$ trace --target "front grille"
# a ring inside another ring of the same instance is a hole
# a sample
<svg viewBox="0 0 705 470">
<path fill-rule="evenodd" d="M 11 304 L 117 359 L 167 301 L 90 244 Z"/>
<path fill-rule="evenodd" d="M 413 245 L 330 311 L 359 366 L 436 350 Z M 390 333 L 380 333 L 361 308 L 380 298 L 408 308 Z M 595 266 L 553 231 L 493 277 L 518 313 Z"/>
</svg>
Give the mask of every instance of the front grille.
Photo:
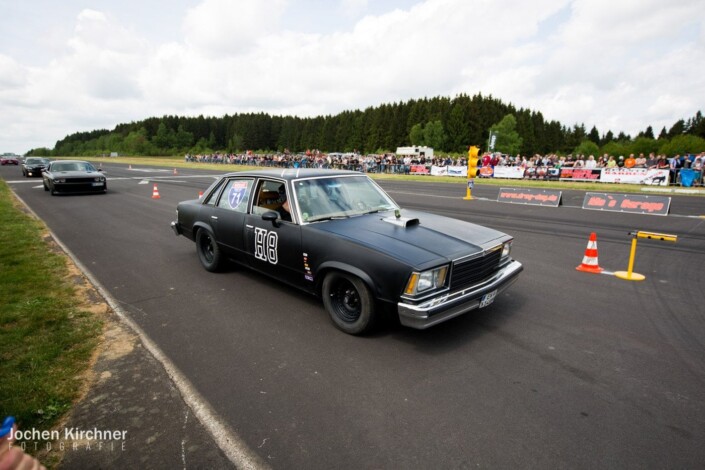
<svg viewBox="0 0 705 470">
<path fill-rule="evenodd" d="M 91 183 L 96 182 L 94 177 L 87 178 L 85 177 L 77 177 L 75 178 L 66 178 L 66 182 L 69 183 L 73 184 L 78 183 Z"/>
<path fill-rule="evenodd" d="M 484 282 L 498 271 L 503 247 L 499 246 L 496 249 L 486 252 L 481 256 L 463 261 L 454 262 L 452 269 L 450 287 L 451 290 L 463 289 Z"/>
</svg>

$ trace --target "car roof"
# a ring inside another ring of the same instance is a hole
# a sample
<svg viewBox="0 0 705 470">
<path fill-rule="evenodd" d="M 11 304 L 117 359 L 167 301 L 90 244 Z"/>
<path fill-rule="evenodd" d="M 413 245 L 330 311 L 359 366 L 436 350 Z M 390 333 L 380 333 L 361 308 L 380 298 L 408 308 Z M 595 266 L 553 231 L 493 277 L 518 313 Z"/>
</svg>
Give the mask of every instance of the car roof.
<svg viewBox="0 0 705 470">
<path fill-rule="evenodd" d="M 344 176 L 360 176 L 364 174 L 356 171 L 342 170 L 320 169 L 302 169 L 291 168 L 287 169 L 265 170 L 235 172 L 229 173 L 224 176 L 228 177 L 235 176 L 270 177 L 274 177 L 290 181 L 305 178 Z"/>
</svg>

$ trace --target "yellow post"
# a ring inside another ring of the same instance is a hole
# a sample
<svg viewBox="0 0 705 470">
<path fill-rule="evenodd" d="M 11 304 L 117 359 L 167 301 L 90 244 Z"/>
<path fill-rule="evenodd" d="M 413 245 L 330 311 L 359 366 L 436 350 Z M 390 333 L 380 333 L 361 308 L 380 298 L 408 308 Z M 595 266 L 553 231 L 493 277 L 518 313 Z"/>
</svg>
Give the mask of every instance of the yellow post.
<svg viewBox="0 0 705 470">
<path fill-rule="evenodd" d="M 640 281 L 645 279 L 644 275 L 636 273 L 633 273 L 633 268 L 635 257 L 637 242 L 637 238 L 656 239 L 655 240 L 677 242 L 677 237 L 676 235 L 639 231 L 635 231 L 628 234 L 632 236 L 632 241 L 628 269 L 626 272 L 622 271 L 618 271 L 614 273 L 616 277 L 627 280 L 636 281 Z"/>
<path fill-rule="evenodd" d="M 633 267 L 634 263 L 637 244 L 637 238 L 635 235 L 632 239 L 630 255 L 629 261 L 628 268 L 627 272 L 622 271 L 618 271 L 614 273 L 616 277 L 627 280 L 638 281 L 644 280 L 645 276 L 637 273 L 633 273 Z"/>
<path fill-rule="evenodd" d="M 467 178 L 468 176 L 466 195 L 463 199 L 466 200 L 473 200 L 472 196 L 471 191 L 474 185 L 474 177 L 477 175 L 478 171 L 477 167 L 479 159 L 478 160 L 479 148 L 476 146 L 470 146 L 468 152 L 468 165 Z"/>
</svg>

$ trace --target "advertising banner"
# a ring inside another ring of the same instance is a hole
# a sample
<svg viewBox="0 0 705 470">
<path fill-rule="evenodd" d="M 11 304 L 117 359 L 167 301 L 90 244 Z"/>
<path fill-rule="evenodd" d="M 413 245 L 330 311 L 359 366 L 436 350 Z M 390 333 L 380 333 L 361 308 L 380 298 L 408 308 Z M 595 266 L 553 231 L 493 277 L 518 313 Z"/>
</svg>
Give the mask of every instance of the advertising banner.
<svg viewBox="0 0 705 470">
<path fill-rule="evenodd" d="M 429 173 L 433 176 L 442 176 L 467 177 L 467 166 L 432 166 Z M 419 171 L 414 171 L 413 166 L 410 172 L 415 173 L 423 173 Z M 490 173 L 486 176 L 491 176 L 491 171 Z"/>
<path fill-rule="evenodd" d="M 561 168 L 560 173 L 560 179 L 563 180 L 586 181 L 598 181 L 600 178 L 602 172 L 601 169 L 569 168 Z"/>
<path fill-rule="evenodd" d="M 659 215 L 667 215 L 669 210 L 671 198 L 663 196 L 653 196 L 633 194 L 618 194 L 596 193 L 588 192 L 585 196 L 582 209 L 601 210 L 619 212 L 637 213 Z"/>
<path fill-rule="evenodd" d="M 545 190 L 530 188 L 501 188 L 498 197 L 498 202 L 546 206 L 559 207 L 562 191 L 554 190 Z"/>
<path fill-rule="evenodd" d="M 482 177 L 489 178 L 493 176 L 494 172 L 494 171 L 492 166 L 484 166 L 480 168 L 480 177 Z"/>
<path fill-rule="evenodd" d="M 424 165 L 411 165 L 410 168 L 410 173 L 415 174 L 428 174 L 430 173 L 428 168 Z"/>
<path fill-rule="evenodd" d="M 663 169 L 627 168 L 603 168 L 600 180 L 602 182 L 611 183 L 635 184 L 668 186 L 669 182 L 669 169 Z"/>
<path fill-rule="evenodd" d="M 431 175 L 436 176 L 447 176 L 448 174 L 448 167 L 446 166 L 435 166 L 435 165 L 431 167 Z"/>
<path fill-rule="evenodd" d="M 448 175 L 450 176 L 467 177 L 467 167 L 465 166 L 448 166 Z"/>
<path fill-rule="evenodd" d="M 494 169 L 494 177 L 499 178 L 520 179 L 524 178 L 524 168 L 517 166 L 496 166 Z"/>
</svg>

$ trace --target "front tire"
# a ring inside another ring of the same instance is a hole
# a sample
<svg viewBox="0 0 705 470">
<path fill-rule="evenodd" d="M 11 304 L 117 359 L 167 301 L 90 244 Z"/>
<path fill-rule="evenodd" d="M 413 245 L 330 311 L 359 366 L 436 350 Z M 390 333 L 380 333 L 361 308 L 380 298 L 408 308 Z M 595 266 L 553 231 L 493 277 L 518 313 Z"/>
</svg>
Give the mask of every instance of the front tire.
<svg viewBox="0 0 705 470">
<path fill-rule="evenodd" d="M 196 240 L 197 254 L 202 265 L 208 272 L 217 272 L 222 268 L 223 262 L 223 257 L 220 249 L 213 235 L 207 229 L 200 229 L 197 233 Z"/>
<path fill-rule="evenodd" d="M 336 327 L 348 334 L 355 335 L 362 334 L 372 329 L 376 320 L 375 301 L 367 285 L 359 277 L 341 272 L 329 272 L 324 279 L 322 287 L 322 295 L 324 305 Z"/>
</svg>

